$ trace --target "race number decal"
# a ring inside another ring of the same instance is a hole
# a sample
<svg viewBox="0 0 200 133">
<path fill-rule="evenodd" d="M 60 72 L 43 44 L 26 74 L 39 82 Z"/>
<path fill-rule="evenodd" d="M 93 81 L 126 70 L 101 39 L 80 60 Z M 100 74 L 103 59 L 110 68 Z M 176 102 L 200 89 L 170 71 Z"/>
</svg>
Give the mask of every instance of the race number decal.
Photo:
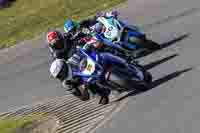
<svg viewBox="0 0 200 133">
<path fill-rule="evenodd" d="M 90 64 L 88 64 L 86 69 L 89 71 L 91 71 L 92 67 L 92 65 Z"/>
<path fill-rule="evenodd" d="M 95 64 L 91 59 L 87 59 L 87 64 L 85 68 L 82 72 L 84 74 L 88 75 L 92 75 L 95 70 Z"/>
<path fill-rule="evenodd" d="M 105 33 L 109 36 L 111 36 L 111 33 L 113 29 L 112 25 L 111 27 L 109 27 L 107 32 Z"/>
<path fill-rule="evenodd" d="M 111 31 L 113 30 L 113 27 L 109 27 L 108 30 Z"/>
</svg>

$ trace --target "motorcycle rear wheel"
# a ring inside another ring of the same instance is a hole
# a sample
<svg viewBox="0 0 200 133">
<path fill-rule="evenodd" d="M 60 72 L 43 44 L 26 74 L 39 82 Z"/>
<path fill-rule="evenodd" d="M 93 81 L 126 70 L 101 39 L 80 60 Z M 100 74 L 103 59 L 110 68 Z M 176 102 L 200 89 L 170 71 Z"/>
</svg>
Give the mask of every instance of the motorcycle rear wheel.
<svg viewBox="0 0 200 133">
<path fill-rule="evenodd" d="M 159 44 L 151 40 L 147 40 L 149 39 L 145 40 L 144 39 L 144 43 L 142 45 L 149 50 L 153 51 L 154 50 L 159 50 L 161 47 Z"/>
</svg>

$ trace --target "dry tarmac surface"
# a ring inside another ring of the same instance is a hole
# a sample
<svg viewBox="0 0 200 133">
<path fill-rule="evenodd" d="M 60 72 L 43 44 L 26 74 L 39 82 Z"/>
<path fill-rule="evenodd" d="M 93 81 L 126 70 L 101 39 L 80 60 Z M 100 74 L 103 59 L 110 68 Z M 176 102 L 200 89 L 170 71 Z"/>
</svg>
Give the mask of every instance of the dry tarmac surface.
<svg viewBox="0 0 200 133">
<path fill-rule="evenodd" d="M 131 23 L 139 24 L 147 33 L 149 37 L 158 42 L 166 48 L 137 59 L 153 74 L 154 81 L 149 90 L 138 94 L 133 92 L 119 99 L 121 101 L 104 107 L 96 105 L 96 101 L 91 101 L 84 103 L 69 96 L 65 96 L 65 92 L 57 81 L 49 78 L 48 68 L 50 63 L 48 50 L 44 44 L 44 35 L 34 40 L 30 41 L 24 42 L 16 47 L 6 50 L 1 51 L 0 62 L 1 65 L 0 70 L 0 111 L 5 113 L 8 109 L 12 110 L 17 106 L 27 105 L 36 102 L 41 101 L 41 106 L 39 103 L 35 105 L 26 106 L 19 111 L 9 115 L 25 114 L 35 110 L 30 107 L 34 107 L 42 111 L 55 111 L 55 115 L 63 121 L 64 125 L 59 132 L 70 132 L 91 131 L 96 127 L 106 118 L 112 117 L 111 121 L 104 121 L 105 126 L 97 129 L 96 133 L 110 133 L 114 132 L 121 133 L 147 133 L 198 133 L 200 130 L 200 110 L 199 106 L 200 96 L 199 82 L 200 76 L 199 68 L 200 62 L 198 59 L 200 55 L 199 51 L 200 47 L 199 43 L 200 25 L 200 12 L 199 8 L 200 2 L 196 0 L 147 0 L 129 0 L 127 4 L 119 8 L 121 15 Z M 54 98 L 54 101 L 46 100 L 45 105 L 42 100 Z M 63 110 L 68 113 L 63 114 Z"/>
</svg>

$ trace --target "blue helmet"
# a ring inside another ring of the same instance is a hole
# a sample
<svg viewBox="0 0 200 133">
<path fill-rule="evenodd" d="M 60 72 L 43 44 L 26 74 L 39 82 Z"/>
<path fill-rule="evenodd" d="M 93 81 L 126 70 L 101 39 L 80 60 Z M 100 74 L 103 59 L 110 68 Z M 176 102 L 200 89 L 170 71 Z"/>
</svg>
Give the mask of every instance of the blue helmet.
<svg viewBox="0 0 200 133">
<path fill-rule="evenodd" d="M 78 25 L 75 21 L 74 23 L 71 19 L 67 19 L 69 20 L 65 21 L 64 26 L 64 30 L 66 33 L 69 32 L 75 28 L 77 28 Z"/>
</svg>

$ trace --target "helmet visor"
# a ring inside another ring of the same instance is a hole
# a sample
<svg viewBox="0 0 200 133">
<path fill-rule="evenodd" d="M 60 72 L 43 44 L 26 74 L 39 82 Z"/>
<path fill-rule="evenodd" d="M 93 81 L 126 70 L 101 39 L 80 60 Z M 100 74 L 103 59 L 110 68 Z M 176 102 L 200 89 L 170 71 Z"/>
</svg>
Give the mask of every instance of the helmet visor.
<svg viewBox="0 0 200 133">
<path fill-rule="evenodd" d="M 67 77 L 68 77 L 69 72 L 69 68 L 67 64 L 65 63 L 64 63 L 62 68 L 57 77 L 58 79 L 63 80 Z"/>
<path fill-rule="evenodd" d="M 61 40 L 57 39 L 55 39 L 51 41 L 50 44 L 51 48 L 56 49 L 61 49 L 62 47 Z"/>
</svg>

